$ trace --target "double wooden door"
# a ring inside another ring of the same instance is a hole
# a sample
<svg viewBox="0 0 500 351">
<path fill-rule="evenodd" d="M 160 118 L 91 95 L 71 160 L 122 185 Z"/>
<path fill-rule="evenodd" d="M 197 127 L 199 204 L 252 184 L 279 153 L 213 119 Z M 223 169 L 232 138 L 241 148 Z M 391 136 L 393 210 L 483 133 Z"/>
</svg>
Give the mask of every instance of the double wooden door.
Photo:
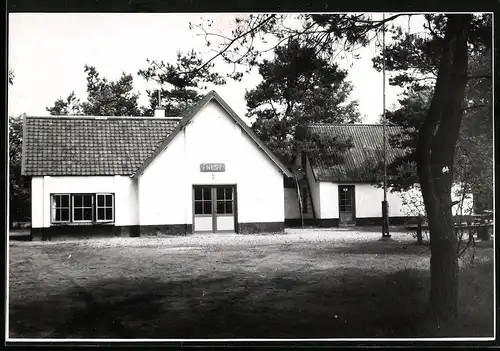
<svg viewBox="0 0 500 351">
<path fill-rule="evenodd" d="M 234 232 L 236 227 L 236 206 L 235 185 L 195 185 L 193 188 L 193 232 Z"/>
</svg>

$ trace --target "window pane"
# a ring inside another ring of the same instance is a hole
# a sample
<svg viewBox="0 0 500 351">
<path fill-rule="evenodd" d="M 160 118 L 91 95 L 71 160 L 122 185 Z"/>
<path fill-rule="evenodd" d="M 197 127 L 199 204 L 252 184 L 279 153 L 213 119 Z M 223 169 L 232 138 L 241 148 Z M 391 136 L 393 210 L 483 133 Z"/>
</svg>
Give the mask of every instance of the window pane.
<svg viewBox="0 0 500 351">
<path fill-rule="evenodd" d="M 203 199 L 206 200 L 211 200 L 211 188 L 203 188 Z"/>
<path fill-rule="evenodd" d="M 84 206 L 87 207 L 91 207 L 92 205 L 92 196 L 90 195 L 85 195 L 84 198 Z"/>
<path fill-rule="evenodd" d="M 220 214 L 224 214 L 225 212 L 225 206 L 224 201 L 217 201 L 217 213 Z"/>
<path fill-rule="evenodd" d="M 112 207 L 113 205 L 113 195 L 106 195 L 106 206 L 108 207 Z"/>
<path fill-rule="evenodd" d="M 200 201 L 195 201 L 195 214 L 203 214 L 202 209 L 202 202 Z M 201 190 L 200 193 L 201 195 Z"/>
<path fill-rule="evenodd" d="M 104 220 L 105 218 L 104 216 L 105 212 L 104 208 L 98 208 L 97 211 L 97 220 Z"/>
<path fill-rule="evenodd" d="M 69 195 L 65 195 L 61 196 L 61 207 L 64 207 L 69 208 Z"/>
<path fill-rule="evenodd" d="M 224 188 L 217 188 L 216 191 L 217 200 L 224 200 Z"/>
<path fill-rule="evenodd" d="M 233 202 L 231 201 L 226 201 L 225 204 L 225 213 L 228 214 L 232 214 L 233 212 L 232 206 Z"/>
<path fill-rule="evenodd" d="M 225 199 L 228 200 L 232 200 L 233 196 L 232 197 L 233 192 L 233 188 L 231 187 L 227 187 L 229 188 L 225 188 Z"/>
<path fill-rule="evenodd" d="M 75 208 L 74 211 L 74 219 L 75 221 L 79 221 L 83 219 L 83 211 L 84 210 L 80 209 Z"/>
<path fill-rule="evenodd" d="M 202 189 L 200 188 L 195 188 L 195 200 L 202 200 Z"/>
<path fill-rule="evenodd" d="M 203 201 L 203 214 L 211 214 L 212 212 L 211 205 L 212 205 L 211 201 Z"/>
<path fill-rule="evenodd" d="M 55 211 L 55 216 L 54 220 L 57 221 L 61 221 L 61 210 L 57 209 Z"/>
<path fill-rule="evenodd" d="M 104 219 L 108 220 L 112 220 L 113 218 L 113 211 L 111 207 L 107 207 L 109 208 L 106 208 L 106 218 Z"/>
<path fill-rule="evenodd" d="M 104 202 L 105 196 L 101 195 L 97 195 L 97 206 L 101 207 L 105 206 L 105 203 Z"/>
<path fill-rule="evenodd" d="M 84 220 L 92 220 L 93 216 L 92 215 L 92 208 L 86 208 L 83 210 L 84 216 Z"/>
<path fill-rule="evenodd" d="M 54 208 L 57 208 L 61 206 L 61 197 L 58 195 L 54 195 L 53 198 L 53 204 Z"/>
<path fill-rule="evenodd" d="M 61 214 L 60 217 L 61 215 L 61 221 L 68 221 L 70 220 L 69 215 L 69 209 L 67 208 L 60 210 Z"/>
<path fill-rule="evenodd" d="M 82 207 L 83 203 L 82 201 L 82 197 L 81 195 L 77 195 L 75 196 L 74 197 L 74 206 L 77 207 Z"/>
</svg>

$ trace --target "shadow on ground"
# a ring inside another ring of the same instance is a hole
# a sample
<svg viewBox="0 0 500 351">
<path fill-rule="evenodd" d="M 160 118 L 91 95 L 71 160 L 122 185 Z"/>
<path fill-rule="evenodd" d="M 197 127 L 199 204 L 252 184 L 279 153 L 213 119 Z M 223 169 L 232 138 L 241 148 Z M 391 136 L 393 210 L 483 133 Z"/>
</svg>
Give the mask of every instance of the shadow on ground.
<svg viewBox="0 0 500 351">
<path fill-rule="evenodd" d="M 42 300 L 10 304 L 10 337 L 93 338 L 288 338 L 414 336 L 419 334 L 418 326 L 424 309 L 427 293 L 422 281 L 425 277 L 425 272 L 414 270 L 383 276 L 375 276 L 361 270 L 350 269 L 341 271 L 331 270 L 325 278 L 325 271 L 316 274 L 312 272 L 306 279 L 299 280 L 277 275 L 267 280 L 258 275 L 234 274 L 217 279 L 206 276 L 194 281 L 185 280 L 166 282 L 144 279 L 140 280 L 128 279 L 106 280 L 87 285 L 84 291 L 71 288 L 61 295 Z"/>
</svg>

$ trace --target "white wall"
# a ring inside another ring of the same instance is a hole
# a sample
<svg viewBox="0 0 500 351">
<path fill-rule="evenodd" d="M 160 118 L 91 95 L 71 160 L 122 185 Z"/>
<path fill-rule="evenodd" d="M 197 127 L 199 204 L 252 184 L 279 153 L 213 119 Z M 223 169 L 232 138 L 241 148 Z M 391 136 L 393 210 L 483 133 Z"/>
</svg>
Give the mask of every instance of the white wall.
<svg viewBox="0 0 500 351">
<path fill-rule="evenodd" d="M 383 199 L 383 188 L 371 184 L 363 183 L 342 183 L 342 185 L 354 185 L 355 191 L 356 218 L 381 217 L 381 202 Z M 420 191 L 415 188 L 405 192 L 387 192 L 387 199 L 389 206 L 389 217 L 410 216 L 414 216 L 418 213 L 417 209 L 423 210 L 423 200 Z M 320 205 L 321 211 L 317 216 L 320 218 L 339 218 L 338 197 L 338 189 L 339 183 L 323 182 L 319 182 L 320 196 Z M 472 197 L 470 194 L 465 201 L 465 207 L 470 208 L 472 205 Z M 457 206 L 453 206 L 453 214 L 457 214 Z M 452 200 L 459 199 L 452 191 Z M 412 200 L 416 205 L 411 204 Z"/>
<path fill-rule="evenodd" d="M 135 197 L 136 187 L 134 180 L 129 177 L 117 176 L 47 176 L 43 177 L 33 177 L 32 182 L 32 227 L 36 228 L 49 227 L 51 222 L 51 204 L 50 195 L 54 193 L 95 193 L 104 192 L 115 193 L 115 225 L 132 225 L 137 224 L 137 210 Z"/>
<path fill-rule="evenodd" d="M 44 227 L 44 191 L 43 187 L 44 179 L 43 177 L 33 177 L 31 181 L 31 226 L 34 228 L 40 228 Z"/>
<path fill-rule="evenodd" d="M 130 177 L 124 176 L 115 176 L 115 225 L 137 225 L 139 220 L 138 213 L 138 209 L 137 205 L 138 201 L 137 185 L 138 181 Z"/>
<path fill-rule="evenodd" d="M 297 194 L 297 190 L 294 188 L 285 188 L 284 190 L 285 212 L 285 218 L 288 219 L 296 219 L 301 218 Z"/>
<path fill-rule="evenodd" d="M 321 218 L 339 218 L 338 197 L 338 185 L 354 185 L 355 193 L 356 218 L 381 217 L 381 201 L 383 201 L 383 189 L 371 184 L 361 183 L 342 183 L 320 182 Z M 389 216 L 405 216 L 402 206 L 402 200 L 399 193 L 392 193 L 388 190 L 387 197 L 389 205 Z"/>
<path fill-rule="evenodd" d="M 139 178 L 140 225 L 171 224 L 192 224 L 192 185 L 237 184 L 237 200 L 238 222 L 243 223 L 268 222 L 283 222 L 285 213 L 283 177 L 282 173 L 268 157 L 233 120 L 218 103 L 212 100 L 192 119 L 190 124 L 172 140 L 167 149 L 160 153 Z M 200 172 L 200 163 L 225 163 L 225 172 Z"/>
</svg>

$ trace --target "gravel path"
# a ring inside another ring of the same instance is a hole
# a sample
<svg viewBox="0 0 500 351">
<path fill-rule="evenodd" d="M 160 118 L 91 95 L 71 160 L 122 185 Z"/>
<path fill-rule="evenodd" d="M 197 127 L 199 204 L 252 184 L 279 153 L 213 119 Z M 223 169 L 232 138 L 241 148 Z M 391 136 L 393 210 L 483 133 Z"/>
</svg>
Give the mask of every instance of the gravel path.
<svg viewBox="0 0 500 351">
<path fill-rule="evenodd" d="M 198 234 L 183 236 L 146 236 L 134 238 L 128 237 L 81 239 L 62 238 L 44 242 L 37 241 L 21 243 L 12 241 L 10 246 L 23 245 L 21 246 L 56 245 L 62 242 L 66 244 L 73 244 L 92 247 L 114 247 L 118 246 L 137 247 L 154 247 L 161 246 L 184 247 L 184 249 L 195 248 L 201 246 L 237 246 L 274 245 L 278 244 L 283 245 L 295 243 L 313 244 L 322 243 L 334 243 L 340 245 L 350 245 L 354 243 L 376 241 L 381 237 L 381 233 L 374 231 L 368 231 L 364 228 L 359 229 L 353 228 L 346 229 L 342 228 L 314 229 L 286 229 L 285 233 L 281 234 Z M 411 243 L 415 241 L 408 232 L 399 231 L 391 233 L 393 241 L 401 243 Z"/>
</svg>

